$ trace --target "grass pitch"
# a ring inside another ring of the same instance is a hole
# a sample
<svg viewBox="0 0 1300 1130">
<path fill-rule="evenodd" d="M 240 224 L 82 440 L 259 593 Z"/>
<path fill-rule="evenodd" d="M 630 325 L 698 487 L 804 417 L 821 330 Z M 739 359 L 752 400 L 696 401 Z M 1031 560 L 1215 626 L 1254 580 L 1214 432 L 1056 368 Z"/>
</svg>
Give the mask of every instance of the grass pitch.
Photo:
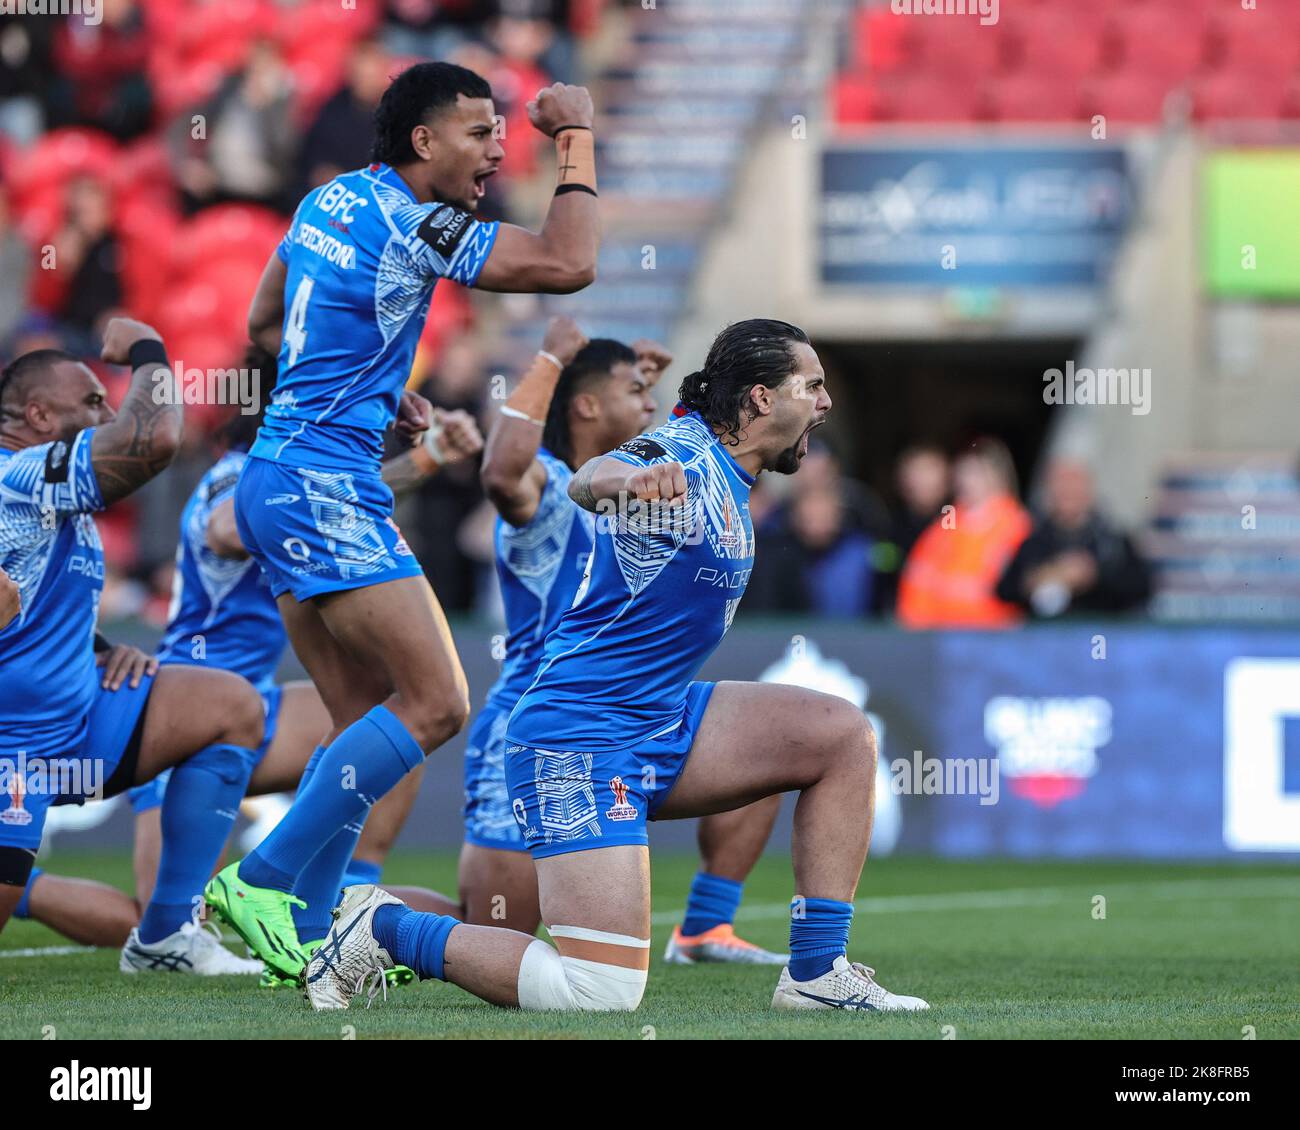
<svg viewBox="0 0 1300 1130">
<path fill-rule="evenodd" d="M 12 921 L 0 938 L 0 1039 L 110 1039 L 571 1038 L 645 1039 L 824 1038 L 1083 1038 L 1240 1039 L 1249 1025 L 1260 1039 L 1300 1038 L 1300 870 L 1284 865 L 1170 865 L 1111 862 L 1072 863 L 955 862 L 895 858 L 870 862 L 859 895 L 850 956 L 873 965 L 886 988 L 928 998 L 932 1010 L 916 1015 L 772 1013 L 768 1007 L 778 970 L 752 967 L 668 967 L 658 960 L 668 933 L 679 915 L 696 862 L 692 856 L 664 855 L 654 859 L 654 958 L 645 1002 L 636 1014 L 528 1014 L 491 1008 L 452 986 L 431 982 L 395 992 L 373 1008 L 316 1016 L 294 991 L 258 991 L 251 979 L 120 975 L 115 951 L 39 952 L 70 944 L 38 924 Z M 751 877 L 737 927 L 747 937 L 770 948 L 785 949 L 790 882 L 789 859 L 771 855 Z M 451 890 L 456 872 L 452 854 L 398 854 L 386 870 L 387 881 Z M 129 886 L 129 859 L 59 853 L 48 869 Z"/>
</svg>

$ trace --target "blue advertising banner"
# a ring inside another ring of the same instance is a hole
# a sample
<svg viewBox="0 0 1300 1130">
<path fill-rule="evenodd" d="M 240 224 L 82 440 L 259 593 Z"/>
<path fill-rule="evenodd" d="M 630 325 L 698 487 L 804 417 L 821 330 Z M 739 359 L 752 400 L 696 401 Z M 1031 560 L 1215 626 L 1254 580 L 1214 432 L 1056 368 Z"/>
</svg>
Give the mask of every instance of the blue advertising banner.
<svg viewBox="0 0 1300 1130">
<path fill-rule="evenodd" d="M 961 144 L 939 147 L 852 145 L 829 147 L 822 153 L 818 235 L 819 277 L 826 284 L 952 287 L 1094 286 L 1106 275 L 1132 212 L 1132 184 L 1125 150 L 1099 143 L 1085 146 L 1009 146 Z"/>
<path fill-rule="evenodd" d="M 1203 858 L 1300 854 L 1300 634 L 1272 628 L 1172 628 L 1147 624 L 1042 625 L 1015 631 L 911 633 L 847 622 L 747 622 L 741 619 L 706 665 L 703 678 L 790 682 L 847 699 L 866 711 L 877 729 L 880 751 L 873 853 L 929 853 L 952 856 Z M 461 838 L 463 732 L 428 759 L 423 787 L 399 843 L 408 848 L 455 847 Z M 130 806 L 119 799 L 56 810 L 50 825 L 53 847 L 130 844 Z M 489 627 L 457 624 L 453 630 L 476 710 L 498 669 L 501 639 Z M 694 850 L 695 821 L 672 821 L 651 826 L 655 850 Z M 788 798 L 770 847 L 788 851 L 793 798 Z M 291 656 L 283 677 L 302 677 Z"/>
</svg>

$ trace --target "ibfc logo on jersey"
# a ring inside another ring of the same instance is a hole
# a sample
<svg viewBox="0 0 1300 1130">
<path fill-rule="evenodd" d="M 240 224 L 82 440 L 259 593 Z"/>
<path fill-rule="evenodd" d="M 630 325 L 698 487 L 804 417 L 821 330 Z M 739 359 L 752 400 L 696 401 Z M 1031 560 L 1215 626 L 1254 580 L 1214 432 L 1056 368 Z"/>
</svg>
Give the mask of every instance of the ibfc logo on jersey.
<svg viewBox="0 0 1300 1130">
<path fill-rule="evenodd" d="M 605 812 L 606 818 L 612 821 L 621 821 L 634 820 L 638 814 L 635 806 L 627 802 L 628 788 L 620 776 L 616 776 L 609 783 L 615 799 L 614 805 Z"/>
<path fill-rule="evenodd" d="M 24 808 L 24 783 L 21 777 L 15 775 L 9 788 L 10 808 L 0 812 L 0 823 L 12 826 L 25 826 L 31 824 L 33 818 L 32 813 Z"/>
</svg>

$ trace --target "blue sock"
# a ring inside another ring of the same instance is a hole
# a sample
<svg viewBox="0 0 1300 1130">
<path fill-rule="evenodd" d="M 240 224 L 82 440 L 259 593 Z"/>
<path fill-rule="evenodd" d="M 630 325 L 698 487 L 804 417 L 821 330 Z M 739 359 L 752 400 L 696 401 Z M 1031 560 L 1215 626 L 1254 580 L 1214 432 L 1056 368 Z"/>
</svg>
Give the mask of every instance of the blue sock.
<svg viewBox="0 0 1300 1130">
<path fill-rule="evenodd" d="M 379 908 L 374 914 L 372 932 L 376 940 L 392 957 L 395 963 L 411 968 L 419 978 L 444 980 L 444 955 L 448 938 L 453 928 L 462 923 L 449 916 L 413 911 L 406 907 L 389 904 Z"/>
<path fill-rule="evenodd" d="M 744 883 L 717 876 L 700 870 L 694 877 L 691 886 L 681 931 L 686 937 L 694 937 L 720 924 L 733 922 L 742 897 Z"/>
<path fill-rule="evenodd" d="M 792 902 L 790 934 L 790 976 L 798 981 L 810 981 L 831 970 L 835 957 L 846 955 L 849 932 L 853 914 L 853 904 L 829 899 L 811 898 L 803 899 L 797 898 Z"/>
<path fill-rule="evenodd" d="M 382 877 L 382 864 L 358 859 L 354 857 L 349 864 L 344 874 L 343 881 L 343 887 L 358 885 L 378 885 Z"/>
<path fill-rule="evenodd" d="M 236 816 L 257 759 L 256 752 L 226 743 L 209 746 L 174 768 L 162 803 L 162 844 L 158 876 L 151 901 L 145 909 L 139 927 L 139 939 L 147 944 L 161 940 L 194 918 L 205 885 L 219 857 Z"/>
<path fill-rule="evenodd" d="M 39 867 L 33 867 L 19 902 L 11 914 L 14 919 L 26 919 L 30 917 L 29 900 L 33 887 L 36 881 L 43 872 Z"/>
<path fill-rule="evenodd" d="M 294 886 L 294 893 L 308 905 L 304 908 L 293 905 L 292 913 L 299 941 L 305 943 L 325 938 L 332 924 L 332 909 L 341 902 L 340 894 L 344 881 L 344 873 L 355 849 L 363 827 L 363 820 L 357 820 L 338 832 L 317 854 L 303 870 Z"/>
<path fill-rule="evenodd" d="M 361 822 L 370 806 L 424 759 L 424 751 L 397 717 L 381 704 L 347 728 L 325 751 L 306 786 L 301 788 L 291 809 L 272 832 L 238 867 L 239 878 L 250 885 L 291 892 L 299 876 L 318 852 L 349 824 Z"/>
</svg>

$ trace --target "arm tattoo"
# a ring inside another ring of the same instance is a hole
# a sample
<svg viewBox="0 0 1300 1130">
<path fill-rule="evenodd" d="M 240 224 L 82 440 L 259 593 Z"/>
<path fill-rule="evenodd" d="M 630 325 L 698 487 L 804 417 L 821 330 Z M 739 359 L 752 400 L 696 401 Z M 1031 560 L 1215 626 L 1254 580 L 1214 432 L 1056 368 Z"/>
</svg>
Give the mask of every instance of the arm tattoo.
<svg viewBox="0 0 1300 1130">
<path fill-rule="evenodd" d="M 156 397 L 154 375 L 162 366 L 150 362 L 136 370 L 129 390 L 116 418 L 111 422 L 96 429 L 92 442 L 91 459 L 106 506 L 131 493 L 165 469 L 174 456 L 182 419 L 179 390 L 168 389 L 177 395 L 162 397 L 163 404 Z M 168 370 L 163 369 L 169 381 L 175 379 Z"/>
<path fill-rule="evenodd" d="M 597 499 L 591 488 L 591 481 L 601 461 L 600 457 L 587 461 L 575 474 L 569 484 L 568 492 L 571 499 L 584 509 L 594 512 L 597 508 Z"/>
</svg>

